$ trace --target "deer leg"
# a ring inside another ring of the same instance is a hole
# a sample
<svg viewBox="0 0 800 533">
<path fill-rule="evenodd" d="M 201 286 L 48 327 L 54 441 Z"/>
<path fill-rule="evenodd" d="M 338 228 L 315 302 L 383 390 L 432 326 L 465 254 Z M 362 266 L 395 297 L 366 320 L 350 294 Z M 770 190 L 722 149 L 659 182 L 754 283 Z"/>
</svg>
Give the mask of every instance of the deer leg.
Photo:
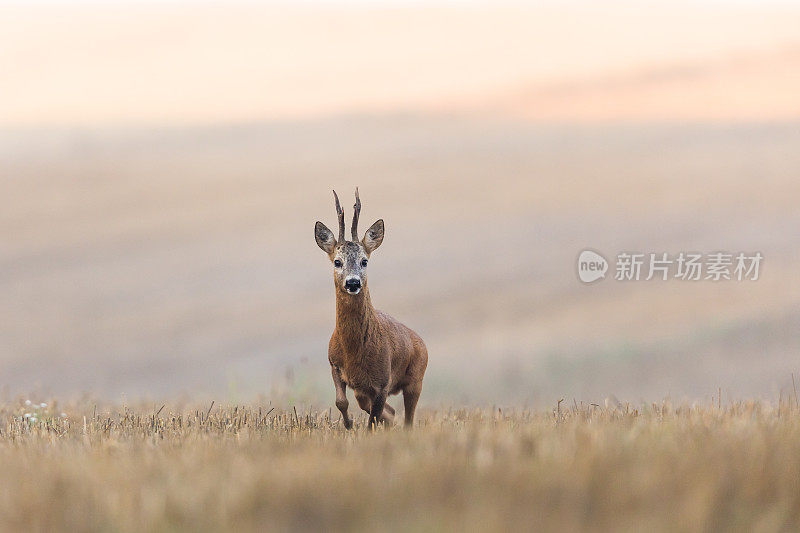
<svg viewBox="0 0 800 533">
<path fill-rule="evenodd" d="M 362 410 L 363 410 L 369 414 L 371 411 L 371 407 L 372 403 L 370 397 L 366 393 L 356 390 L 355 395 L 357 401 Z"/>
<path fill-rule="evenodd" d="M 416 406 L 421 392 L 421 387 L 417 386 L 409 386 L 403 390 L 403 395 L 405 411 L 405 427 L 409 429 L 413 427 L 413 423 Z"/>
<path fill-rule="evenodd" d="M 360 407 L 367 413 L 371 414 L 372 408 L 372 399 L 365 393 L 356 391 L 355 394 Z M 388 425 L 392 424 L 394 419 L 395 411 L 388 403 L 385 403 L 383 411 L 379 417 L 379 421 L 384 422 Z"/>
<path fill-rule="evenodd" d="M 374 430 L 379 421 L 385 421 L 384 414 L 384 409 L 387 396 L 387 391 L 384 389 L 379 389 L 376 393 L 372 401 L 372 403 L 369 420 L 369 428 Z"/>
<path fill-rule="evenodd" d="M 336 395 L 335 405 L 342 415 L 345 428 L 349 430 L 352 426 L 352 420 L 349 416 L 348 411 L 348 407 L 349 403 L 346 396 L 346 386 L 337 367 L 331 365 L 332 373 Z"/>
</svg>

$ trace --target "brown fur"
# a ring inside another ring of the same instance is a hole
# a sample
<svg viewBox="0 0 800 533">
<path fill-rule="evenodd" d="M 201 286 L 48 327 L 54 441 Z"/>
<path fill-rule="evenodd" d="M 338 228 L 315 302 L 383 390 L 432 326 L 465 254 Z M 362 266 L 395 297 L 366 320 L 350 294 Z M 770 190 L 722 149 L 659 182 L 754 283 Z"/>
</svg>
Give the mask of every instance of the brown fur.
<svg viewBox="0 0 800 533">
<path fill-rule="evenodd" d="M 427 349 L 421 338 L 413 331 L 390 316 L 373 308 L 366 282 L 365 266 L 360 265 L 381 244 L 383 237 L 383 220 L 378 220 L 367 232 L 361 242 L 337 242 L 328 228 L 318 221 L 315 230 L 316 243 L 328 254 L 331 261 L 340 260 L 342 265 L 333 269 L 336 298 L 336 325 L 330 341 L 328 353 L 336 392 L 336 406 L 341 411 L 346 428 L 352 427 L 352 420 L 348 415 L 347 387 L 354 389 L 359 406 L 370 414 L 370 428 L 378 422 L 392 424 L 395 410 L 385 402 L 387 396 L 403 392 L 406 428 L 412 426 L 416 405 L 422 389 L 422 383 L 427 364 Z M 361 290 L 356 294 L 346 291 L 344 279 L 356 277 L 361 280 Z M 356 236 L 356 230 L 360 203 L 357 192 L 352 234 Z M 341 222 L 343 213 L 339 207 L 337 197 L 337 211 Z M 340 237 L 345 233 L 340 225 Z"/>
</svg>

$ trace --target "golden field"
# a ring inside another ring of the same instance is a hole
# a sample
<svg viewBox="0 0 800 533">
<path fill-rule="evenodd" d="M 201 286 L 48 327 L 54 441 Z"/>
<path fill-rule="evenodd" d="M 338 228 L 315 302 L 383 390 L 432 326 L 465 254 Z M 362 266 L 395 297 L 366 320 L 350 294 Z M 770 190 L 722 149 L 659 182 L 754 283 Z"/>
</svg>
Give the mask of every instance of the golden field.
<svg viewBox="0 0 800 533">
<path fill-rule="evenodd" d="M 187 405 L 145 406 L 97 405 L 87 401 L 65 406 L 52 402 L 43 407 L 13 400 L 0 406 L 0 529 L 18 531 L 186 531 L 385 530 L 498 531 L 535 529 L 557 531 L 788 531 L 800 528 L 800 413 L 794 396 L 775 403 L 710 401 L 702 405 L 673 405 L 667 402 L 635 406 L 608 400 L 602 406 L 565 401 L 547 410 L 422 410 L 412 432 L 398 427 L 367 432 L 362 412 L 353 431 L 343 430 L 338 412 L 302 407 Z"/>
</svg>

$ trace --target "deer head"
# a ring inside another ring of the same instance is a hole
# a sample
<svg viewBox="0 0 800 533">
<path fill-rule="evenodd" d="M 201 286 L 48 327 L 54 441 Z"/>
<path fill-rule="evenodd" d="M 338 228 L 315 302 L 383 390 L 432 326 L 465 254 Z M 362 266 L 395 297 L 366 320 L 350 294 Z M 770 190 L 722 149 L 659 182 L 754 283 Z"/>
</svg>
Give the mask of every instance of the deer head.
<svg viewBox="0 0 800 533">
<path fill-rule="evenodd" d="M 334 238 L 333 232 L 318 220 L 315 225 L 315 239 L 318 246 L 326 253 L 333 264 L 335 285 L 337 289 L 351 295 L 357 295 L 366 285 L 366 271 L 370 254 L 381 245 L 384 235 L 384 223 L 381 218 L 373 224 L 366 232 L 363 238 L 359 242 L 357 229 L 361 206 L 357 187 L 356 189 L 353 219 L 351 229 L 351 241 L 345 240 L 345 227 L 344 212 L 341 208 L 337 194 L 333 190 L 338 219 L 339 230 L 338 239 Z"/>
</svg>

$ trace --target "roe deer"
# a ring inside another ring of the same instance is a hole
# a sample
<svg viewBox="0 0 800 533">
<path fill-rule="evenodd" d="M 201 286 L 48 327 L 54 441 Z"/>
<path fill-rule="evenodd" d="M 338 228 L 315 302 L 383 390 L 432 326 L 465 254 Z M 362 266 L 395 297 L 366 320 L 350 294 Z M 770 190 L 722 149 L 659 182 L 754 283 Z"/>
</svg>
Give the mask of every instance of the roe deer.
<svg viewBox="0 0 800 533">
<path fill-rule="evenodd" d="M 357 188 L 353 220 L 351 229 L 352 241 L 346 241 L 344 214 L 335 191 L 334 194 L 339 226 L 338 239 L 334 239 L 333 233 L 320 221 L 315 223 L 315 239 L 318 246 L 327 253 L 334 267 L 334 281 L 336 301 L 336 325 L 329 343 L 328 355 L 336 394 L 335 404 L 340 411 L 347 429 L 352 428 L 352 420 L 349 416 L 346 387 L 352 387 L 360 407 L 369 414 L 369 426 L 372 430 L 379 421 L 391 426 L 395 411 L 386 401 L 387 396 L 403 392 L 405 411 L 405 427 L 412 428 L 415 409 L 421 392 L 423 378 L 427 365 L 427 349 L 421 338 L 413 331 L 393 318 L 373 307 L 367 286 L 366 270 L 370 254 L 381 245 L 384 237 L 384 223 L 382 219 L 374 223 L 359 242 L 357 234 L 357 227 L 361 206 Z"/>
</svg>

